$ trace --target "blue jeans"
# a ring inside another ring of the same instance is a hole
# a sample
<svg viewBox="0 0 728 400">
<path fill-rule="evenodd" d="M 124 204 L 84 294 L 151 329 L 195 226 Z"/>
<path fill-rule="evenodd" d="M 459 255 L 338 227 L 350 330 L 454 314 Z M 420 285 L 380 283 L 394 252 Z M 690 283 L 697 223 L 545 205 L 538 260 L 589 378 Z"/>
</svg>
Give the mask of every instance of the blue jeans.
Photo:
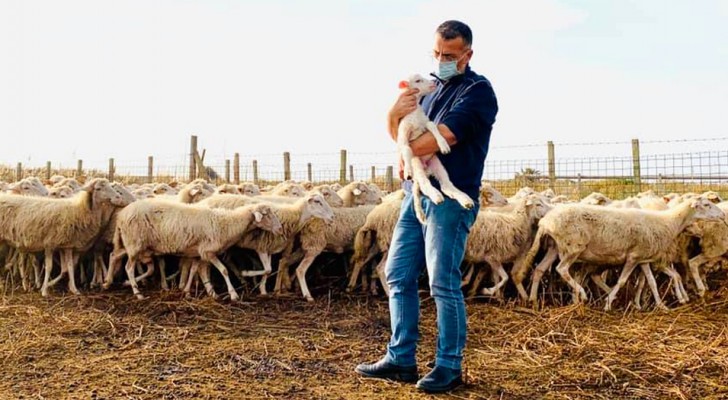
<svg viewBox="0 0 728 400">
<path fill-rule="evenodd" d="M 467 236 L 478 212 L 478 202 L 474 209 L 467 210 L 454 200 L 446 197 L 443 203 L 436 205 L 423 195 L 421 199 L 426 216 L 426 224 L 422 225 L 417 219 L 414 211 L 412 194 L 407 189 L 390 247 L 385 269 L 388 284 L 390 288 L 389 303 L 392 335 L 388 347 L 386 359 L 391 363 L 402 366 L 412 366 L 416 364 L 415 354 L 418 337 L 419 312 L 418 279 L 422 269 L 426 264 L 429 280 L 430 291 L 436 305 L 438 331 L 436 365 L 460 370 L 466 337 L 466 311 L 461 286 L 461 275 L 460 266 L 464 256 Z"/>
</svg>

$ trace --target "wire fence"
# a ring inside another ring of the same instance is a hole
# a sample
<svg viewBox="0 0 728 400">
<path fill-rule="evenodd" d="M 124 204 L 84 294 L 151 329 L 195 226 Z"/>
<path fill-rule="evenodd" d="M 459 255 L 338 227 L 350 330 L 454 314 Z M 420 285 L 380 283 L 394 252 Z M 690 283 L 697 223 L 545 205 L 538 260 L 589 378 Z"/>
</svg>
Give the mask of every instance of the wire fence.
<svg viewBox="0 0 728 400">
<path fill-rule="evenodd" d="M 511 195 L 522 187 L 529 186 L 537 190 L 551 188 L 557 193 L 576 200 L 596 190 L 612 198 L 622 198 L 650 189 L 659 194 L 692 192 L 715 191 L 728 198 L 728 149 L 728 137 L 671 141 L 647 141 L 611 142 L 530 144 L 514 146 L 493 146 L 485 166 L 483 180 L 488 181 L 504 194 Z M 80 159 L 75 167 L 48 162 L 44 165 L 0 165 L 0 181 L 12 182 L 31 175 L 47 179 L 54 175 L 83 178 L 102 177 L 129 183 L 164 182 L 185 182 L 197 177 L 205 178 L 216 183 L 253 181 L 263 186 L 280 182 L 287 179 L 306 180 L 316 183 L 347 182 L 353 180 L 363 180 L 376 183 L 385 189 L 394 190 L 400 186 L 397 171 L 397 155 L 395 151 L 374 153 L 341 151 L 326 153 L 236 154 L 232 160 L 202 155 L 196 150 L 196 136 L 188 154 L 165 157 L 151 157 L 140 162 L 125 162 L 114 159 L 86 161 Z M 499 156 L 517 154 L 524 150 L 533 150 L 542 157 L 515 159 L 498 159 Z M 564 149 L 576 150 L 576 154 L 601 153 L 597 156 L 556 156 Z M 645 154 L 645 149 L 652 149 L 659 145 L 673 152 Z M 606 155 L 606 148 L 615 148 L 623 154 Z M 675 152 L 675 148 L 692 150 L 685 152 Z"/>
</svg>

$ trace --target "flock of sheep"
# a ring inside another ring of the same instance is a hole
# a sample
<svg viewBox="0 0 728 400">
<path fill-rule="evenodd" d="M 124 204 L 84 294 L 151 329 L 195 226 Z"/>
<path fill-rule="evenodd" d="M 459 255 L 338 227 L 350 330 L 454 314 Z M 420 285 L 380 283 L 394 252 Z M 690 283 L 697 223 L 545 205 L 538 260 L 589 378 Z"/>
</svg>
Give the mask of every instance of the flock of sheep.
<svg viewBox="0 0 728 400">
<path fill-rule="evenodd" d="M 198 279 L 210 296 L 217 296 L 211 281 L 210 266 L 214 266 L 224 279 L 231 301 L 240 298 L 230 278 L 230 269 L 242 283 L 254 279 L 262 296 L 267 294 L 267 278 L 275 273 L 274 293 L 289 291 L 296 282 L 306 300 L 313 301 L 306 279 L 307 270 L 322 252 L 342 254 L 350 267 L 347 290 L 361 289 L 377 293 L 377 281 L 387 293 L 384 265 L 404 194 L 401 190 L 385 194 L 376 185 L 357 180 L 344 186 L 288 181 L 261 189 L 253 183 L 212 185 L 202 179 L 179 185 L 158 184 L 126 185 L 97 178 L 83 183 L 56 175 L 46 182 L 31 177 L 12 184 L 0 183 L 0 259 L 8 276 L 20 279 L 25 290 L 40 289 L 42 295 L 66 276 L 70 293 L 79 294 L 76 279 L 89 286 L 108 288 L 116 281 L 131 287 L 137 298 L 144 298 L 139 289 L 140 281 L 156 282 L 154 271 L 159 270 L 159 285 L 166 290 L 171 283 L 188 293 Z M 688 288 L 692 286 L 700 297 L 706 292 L 705 271 L 728 255 L 728 205 L 716 192 L 657 195 L 649 191 L 624 200 L 611 200 L 598 192 L 574 202 L 549 190 L 540 193 L 524 187 L 508 199 L 485 182 L 481 190 L 480 210 L 467 241 L 462 284 L 469 296 L 479 294 L 501 298 L 510 279 L 522 301 L 537 302 L 541 278 L 559 261 L 555 269 L 578 302 L 589 299 L 585 288 L 589 280 L 606 293 L 607 310 L 637 267 L 635 305 L 640 309 L 643 289 L 646 282 L 658 307 L 665 307 L 653 272 L 665 273 L 675 298 L 682 304 L 689 300 Z M 257 253 L 262 269 L 234 264 L 228 256 L 233 246 Z M 177 258 L 172 274 L 168 275 L 166 260 Z M 523 284 L 530 274 L 530 292 Z M 118 277 L 123 265 L 127 277 Z M 487 275 L 491 284 L 482 287 Z M 371 273 L 361 273 L 372 264 Z M 274 254 L 279 264 L 274 268 Z"/>
</svg>

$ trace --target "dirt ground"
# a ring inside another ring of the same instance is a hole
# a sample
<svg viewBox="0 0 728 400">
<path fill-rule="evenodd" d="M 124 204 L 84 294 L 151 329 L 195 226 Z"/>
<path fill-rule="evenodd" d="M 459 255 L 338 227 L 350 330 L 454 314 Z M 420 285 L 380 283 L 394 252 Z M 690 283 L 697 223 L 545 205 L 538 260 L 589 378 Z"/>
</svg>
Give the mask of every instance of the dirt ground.
<svg viewBox="0 0 728 400">
<path fill-rule="evenodd" d="M 249 296 L 237 304 L 205 298 L 184 299 L 180 293 L 151 291 L 148 300 L 134 300 L 129 291 L 121 290 L 89 294 L 76 297 L 58 292 L 45 300 L 37 293 L 5 292 L 0 299 L 0 399 L 79 399 L 407 399 L 430 398 L 417 392 L 414 386 L 359 378 L 353 371 L 356 363 L 375 360 L 384 353 L 389 330 L 387 300 L 360 295 L 320 294 L 312 305 L 295 296 L 274 299 Z M 599 311 L 596 306 L 550 306 L 537 311 L 512 304 L 499 305 L 480 300 L 468 301 L 469 333 L 464 366 L 467 386 L 444 398 L 477 399 L 593 398 L 688 399 L 728 398 L 728 291 L 713 291 L 710 298 L 664 312 Z M 418 358 L 422 374 L 433 355 L 436 332 L 434 302 L 424 297 Z"/>
</svg>

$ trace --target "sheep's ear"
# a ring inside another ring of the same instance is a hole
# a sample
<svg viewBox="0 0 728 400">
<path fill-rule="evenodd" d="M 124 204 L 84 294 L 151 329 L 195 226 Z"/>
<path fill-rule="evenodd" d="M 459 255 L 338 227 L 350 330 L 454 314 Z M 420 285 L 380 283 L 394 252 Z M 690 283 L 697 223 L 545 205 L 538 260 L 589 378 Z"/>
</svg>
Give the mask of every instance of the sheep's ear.
<svg viewBox="0 0 728 400">
<path fill-rule="evenodd" d="M 353 189 L 352 193 L 356 196 L 358 196 L 362 194 L 362 191 L 360 189 L 356 188 L 354 189 Z"/>
<path fill-rule="evenodd" d="M 404 80 L 399 82 L 399 88 L 401 89 L 405 89 L 409 87 L 409 82 Z"/>
<path fill-rule="evenodd" d="M 526 200 L 525 205 L 527 206 L 531 206 L 535 204 L 533 200 L 529 198 L 529 199 Z"/>
<path fill-rule="evenodd" d="M 665 203 L 669 203 L 671 199 L 669 197 L 665 196 L 662 197 L 664 198 L 662 198 Z"/>
<path fill-rule="evenodd" d="M 263 215 L 258 211 L 254 211 L 254 216 L 256 224 L 257 223 L 261 222 Z"/>
<path fill-rule="evenodd" d="M 80 190 L 84 191 L 91 192 L 94 190 L 95 185 L 97 181 L 96 179 L 93 179 L 89 181 L 84 185 L 82 186 Z"/>
<path fill-rule="evenodd" d="M 189 193 L 190 193 L 191 196 L 195 196 L 200 193 L 200 189 L 198 188 L 194 188 L 192 189 L 191 189 Z"/>
</svg>

